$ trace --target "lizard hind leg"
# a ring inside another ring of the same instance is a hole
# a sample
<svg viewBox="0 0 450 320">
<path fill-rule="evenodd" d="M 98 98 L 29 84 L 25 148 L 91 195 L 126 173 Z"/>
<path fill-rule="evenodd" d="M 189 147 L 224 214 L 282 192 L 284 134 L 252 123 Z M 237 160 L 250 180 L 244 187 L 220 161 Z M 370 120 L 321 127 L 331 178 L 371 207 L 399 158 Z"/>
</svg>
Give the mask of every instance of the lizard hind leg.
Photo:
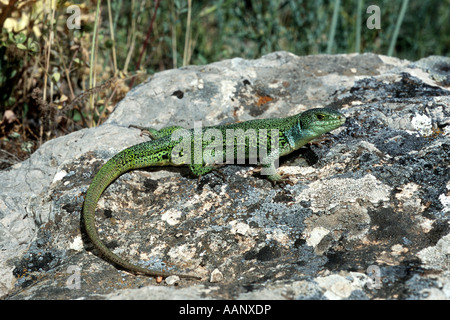
<svg viewBox="0 0 450 320">
<path fill-rule="evenodd" d="M 280 174 L 276 167 L 274 163 L 264 165 L 263 163 L 260 174 L 267 177 L 267 178 L 272 184 L 274 186 L 277 184 L 288 184 L 293 185 L 294 183 L 287 178 L 292 175 L 288 174 Z"/>
<path fill-rule="evenodd" d="M 224 183 L 226 180 L 226 176 L 222 171 L 217 169 L 221 168 L 225 164 L 217 165 L 192 165 L 192 164 L 188 166 L 193 174 L 193 175 L 197 176 L 197 183 L 199 184 L 202 177 L 204 175 L 211 172 L 221 179 Z"/>
</svg>

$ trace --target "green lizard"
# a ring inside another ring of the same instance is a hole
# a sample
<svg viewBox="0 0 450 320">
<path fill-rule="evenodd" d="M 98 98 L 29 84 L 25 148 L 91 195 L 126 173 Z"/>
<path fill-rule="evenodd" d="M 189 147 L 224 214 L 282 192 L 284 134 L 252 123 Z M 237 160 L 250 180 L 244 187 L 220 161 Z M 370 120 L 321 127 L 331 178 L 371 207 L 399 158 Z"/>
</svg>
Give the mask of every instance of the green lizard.
<svg viewBox="0 0 450 320">
<path fill-rule="evenodd" d="M 175 126 L 164 128 L 160 130 L 148 129 L 153 140 L 132 146 L 120 152 L 108 161 L 103 166 L 95 176 L 87 191 L 83 208 L 83 217 L 86 232 L 95 248 L 109 261 L 130 272 L 152 276 L 166 277 L 174 274 L 169 272 L 147 269 L 126 261 L 108 249 L 100 239 L 95 224 L 95 209 L 100 196 L 110 183 L 122 174 L 130 170 L 152 166 L 171 166 L 188 165 L 195 176 L 201 176 L 216 169 L 220 163 L 228 163 L 234 159 L 250 159 L 252 154 L 258 154 L 262 170 L 267 169 L 268 179 L 273 182 L 286 182 L 285 177 L 280 175 L 276 171 L 276 162 L 280 156 L 284 156 L 298 149 L 310 141 L 325 133 L 340 127 L 346 120 L 342 114 L 334 110 L 325 108 L 318 108 L 309 110 L 296 115 L 284 118 L 250 120 L 245 122 L 188 130 Z M 185 278 L 200 278 L 196 276 L 184 274 L 175 274 Z M 227 140 L 230 134 L 240 132 Z M 174 135 L 181 131 L 184 135 Z M 208 153 L 212 160 L 208 160 Z"/>
</svg>

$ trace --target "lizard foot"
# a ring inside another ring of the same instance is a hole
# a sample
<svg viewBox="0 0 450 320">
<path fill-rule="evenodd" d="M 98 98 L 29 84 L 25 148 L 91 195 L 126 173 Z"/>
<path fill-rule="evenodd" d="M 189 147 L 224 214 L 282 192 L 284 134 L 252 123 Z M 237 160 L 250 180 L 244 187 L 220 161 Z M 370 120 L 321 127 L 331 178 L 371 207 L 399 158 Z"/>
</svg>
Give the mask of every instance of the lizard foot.
<svg viewBox="0 0 450 320">
<path fill-rule="evenodd" d="M 141 132 L 140 136 L 146 135 L 153 139 L 155 138 L 150 130 L 155 130 L 153 129 L 141 126 L 129 124 L 129 128 L 135 128 L 141 130 Z"/>
<path fill-rule="evenodd" d="M 214 170 L 210 172 L 218 177 L 222 179 L 222 182 L 225 182 L 226 180 L 226 176 L 221 170 L 215 169 Z M 197 183 L 199 184 L 201 179 L 203 175 L 199 175 L 197 179 Z M 220 167 L 222 166 L 217 166 Z"/>
<path fill-rule="evenodd" d="M 271 182 L 274 187 L 277 184 L 285 184 L 294 185 L 294 183 L 289 179 L 288 178 L 292 175 L 290 174 L 285 174 L 281 175 L 277 173 L 278 174 L 270 175 L 268 177 L 269 181 Z"/>
</svg>

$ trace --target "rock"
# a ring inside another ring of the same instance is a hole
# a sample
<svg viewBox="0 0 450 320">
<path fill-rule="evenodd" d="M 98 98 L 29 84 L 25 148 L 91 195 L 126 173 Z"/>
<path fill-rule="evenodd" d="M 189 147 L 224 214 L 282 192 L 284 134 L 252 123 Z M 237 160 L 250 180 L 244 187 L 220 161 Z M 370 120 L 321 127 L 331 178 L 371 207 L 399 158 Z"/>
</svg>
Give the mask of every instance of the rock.
<svg viewBox="0 0 450 320">
<path fill-rule="evenodd" d="M 354 291 L 362 291 L 367 282 L 367 275 L 359 273 L 349 272 L 348 276 L 343 276 L 336 274 L 315 278 L 320 287 L 326 291 L 322 294 L 328 299 L 333 300 L 339 300 L 349 298 Z"/>
<path fill-rule="evenodd" d="M 405 299 L 450 298 L 449 241 L 450 98 L 448 88 L 449 58 L 431 57 L 414 62 L 373 54 L 325 55 L 299 57 L 286 52 L 276 52 L 255 60 L 233 59 L 202 66 L 192 66 L 156 74 L 130 92 L 104 125 L 91 129 L 84 129 L 45 143 L 27 160 L 1 172 L 0 209 L 0 296 L 9 299 L 214 299 Z M 147 277 L 133 275 L 118 269 L 97 255 L 81 227 L 80 215 L 85 193 L 94 175 L 107 160 L 124 148 L 147 140 L 138 129 L 128 128 L 129 124 L 159 128 L 169 125 L 193 127 L 194 121 L 202 121 L 203 126 L 262 118 L 289 116 L 313 107 L 339 108 L 348 118 L 346 124 L 319 140 L 280 160 L 281 170 L 292 175 L 293 186 L 273 186 L 246 165 L 230 165 L 223 168 L 224 180 L 210 173 L 197 181 L 186 168 L 163 167 L 132 171 L 123 175 L 107 188 L 97 206 L 97 223 L 100 235 L 109 248 L 131 261 L 143 266 L 203 276 L 203 281 L 178 279 L 175 286 L 167 286 Z M 209 283 L 216 269 L 221 271 L 222 281 Z"/>
<path fill-rule="evenodd" d="M 170 276 L 165 279 L 165 283 L 170 286 L 173 285 L 177 284 L 180 280 L 181 279 L 177 276 L 175 275 L 171 275 L 173 276 Z"/>
<path fill-rule="evenodd" d="M 224 279 L 223 273 L 218 270 L 219 269 L 214 269 L 211 273 L 210 277 L 210 281 L 211 283 L 215 283 L 223 281 Z"/>
</svg>

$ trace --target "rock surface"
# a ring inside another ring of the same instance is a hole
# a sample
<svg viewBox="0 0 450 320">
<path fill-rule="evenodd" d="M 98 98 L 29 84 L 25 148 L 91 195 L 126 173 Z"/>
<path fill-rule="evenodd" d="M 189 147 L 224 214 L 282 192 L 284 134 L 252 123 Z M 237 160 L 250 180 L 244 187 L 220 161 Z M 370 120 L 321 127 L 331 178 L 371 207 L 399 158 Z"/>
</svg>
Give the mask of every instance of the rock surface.
<svg viewBox="0 0 450 320">
<path fill-rule="evenodd" d="M 237 58 L 203 66 L 194 66 L 158 73 L 129 93 L 104 125 L 93 129 L 84 129 L 46 143 L 27 160 L 0 173 L 0 295 L 7 299 L 338 299 L 450 299 L 450 208 L 449 155 L 450 111 L 449 81 L 450 58 L 432 57 L 413 62 L 372 54 L 297 56 L 284 52 L 277 52 L 252 61 Z M 203 277 L 203 282 L 172 278 L 169 284 L 118 270 L 95 254 L 79 223 L 84 194 L 99 167 L 121 149 L 148 140 L 139 130 L 128 128 L 129 124 L 160 128 L 169 125 L 193 126 L 194 120 L 206 125 L 290 115 L 315 107 L 339 108 L 348 118 L 347 123 L 319 142 L 307 146 L 280 161 L 280 170 L 291 174 L 292 185 L 274 187 L 245 165 L 229 165 L 222 169 L 225 179 L 210 173 L 197 182 L 185 168 L 154 168 L 132 171 L 120 177 L 105 191 L 97 207 L 97 223 L 102 239 L 115 252 L 141 265 L 191 272 Z"/>
</svg>

